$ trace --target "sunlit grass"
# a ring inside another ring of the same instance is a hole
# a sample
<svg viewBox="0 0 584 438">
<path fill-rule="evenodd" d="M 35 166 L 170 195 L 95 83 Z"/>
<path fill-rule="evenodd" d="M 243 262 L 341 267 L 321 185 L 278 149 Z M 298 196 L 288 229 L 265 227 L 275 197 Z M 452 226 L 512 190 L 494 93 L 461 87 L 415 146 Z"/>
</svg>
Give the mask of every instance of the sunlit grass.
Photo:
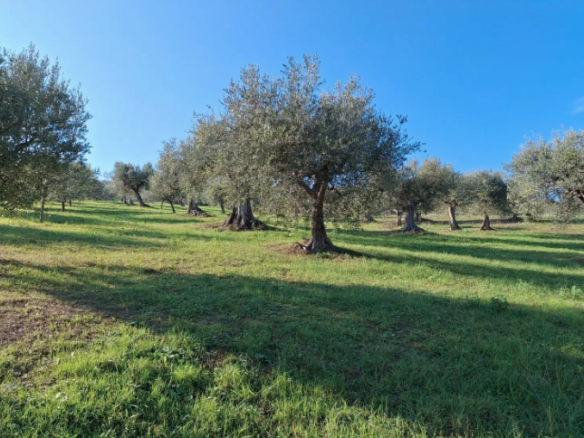
<svg viewBox="0 0 584 438">
<path fill-rule="evenodd" d="M 187 436 L 300 436 L 394 437 L 455 436 L 584 436 L 584 238 L 581 225 L 526 224 L 500 225 L 495 233 L 479 232 L 475 223 L 462 221 L 464 231 L 451 233 L 441 224 L 424 225 L 427 235 L 400 235 L 390 229 L 391 220 L 371 224 L 361 231 L 330 231 L 335 244 L 351 252 L 341 255 L 307 256 L 290 254 L 286 246 L 309 236 L 307 230 L 277 228 L 271 231 L 234 233 L 209 226 L 222 220 L 217 209 L 209 209 L 215 217 L 201 220 L 168 210 L 129 208 L 120 204 L 86 202 L 62 213 L 53 205 L 44 224 L 35 223 L 33 215 L 0 218 L 0 319 L 2 349 L 0 355 L 0 436 Z"/>
</svg>

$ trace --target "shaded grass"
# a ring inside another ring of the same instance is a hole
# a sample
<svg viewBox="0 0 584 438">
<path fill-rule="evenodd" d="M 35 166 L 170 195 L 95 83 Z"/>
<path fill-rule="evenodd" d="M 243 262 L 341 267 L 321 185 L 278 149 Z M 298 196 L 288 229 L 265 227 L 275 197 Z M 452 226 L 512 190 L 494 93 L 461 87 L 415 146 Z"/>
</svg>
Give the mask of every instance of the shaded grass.
<svg viewBox="0 0 584 438">
<path fill-rule="evenodd" d="M 428 225 L 428 235 L 390 235 L 375 223 L 363 231 L 331 232 L 334 243 L 353 252 L 348 257 L 311 257 L 280 253 L 271 248 L 306 238 L 306 230 L 232 233 L 207 227 L 221 218 L 200 219 L 153 209 L 142 209 L 109 203 L 85 203 L 65 213 L 51 213 L 49 224 L 38 225 L 21 218 L 0 220 L 0 301 L 41 304 L 55 302 L 88 316 L 56 327 L 51 337 L 39 334 L 4 345 L 0 357 L 0 436 L 412 436 L 584 436 L 584 388 L 583 246 L 578 245 L 580 224 L 565 229 L 563 234 L 544 234 L 546 224 L 502 227 L 497 233 L 445 233 L 440 225 Z"/>
</svg>

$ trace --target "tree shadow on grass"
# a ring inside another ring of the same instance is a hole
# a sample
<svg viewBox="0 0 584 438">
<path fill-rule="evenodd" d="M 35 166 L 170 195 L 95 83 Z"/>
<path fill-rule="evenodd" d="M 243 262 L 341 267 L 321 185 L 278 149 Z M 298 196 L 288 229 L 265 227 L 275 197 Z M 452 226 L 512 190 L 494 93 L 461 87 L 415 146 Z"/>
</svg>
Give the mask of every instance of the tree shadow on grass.
<svg viewBox="0 0 584 438">
<path fill-rule="evenodd" d="M 584 334 L 584 316 L 579 311 L 568 309 L 550 311 L 512 304 L 502 300 L 453 299 L 432 295 L 425 291 L 405 292 L 395 287 L 343 286 L 231 275 L 224 276 L 202 275 L 119 266 L 80 268 L 60 267 L 58 280 L 50 274 L 55 268 L 9 260 L 1 266 L 3 277 L 63 301 L 133 324 L 146 326 L 156 333 L 179 330 L 189 333 L 208 350 L 244 356 L 266 368 L 266 376 L 284 372 L 303 385 L 323 388 L 333 397 L 392 416 L 397 415 L 424 425 L 431 435 L 486 434 L 506 435 L 513 430 L 523 430 L 527 436 L 537 436 L 553 428 L 557 436 L 583 436 L 584 428 L 582 338 Z M 11 277 L 11 270 L 26 267 L 35 275 Z"/>
<path fill-rule="evenodd" d="M 99 233 L 56 230 L 15 226 L 0 225 L 0 244 L 9 245 L 32 245 L 45 246 L 64 243 L 73 244 L 77 246 L 89 246 L 97 248 L 155 248 L 169 245 L 164 241 L 174 236 L 149 230 L 145 231 L 134 229 L 126 230 L 114 227 L 108 235 L 107 230 L 99 229 Z M 186 237 L 201 240 L 213 240 L 212 236 L 199 235 L 193 236 L 186 235 Z"/>
<path fill-rule="evenodd" d="M 446 236 L 430 233 L 417 236 L 394 234 L 383 232 L 367 231 L 369 232 L 348 233 L 342 234 L 339 240 L 343 242 L 370 247 L 403 249 L 404 250 L 424 253 L 426 252 L 451 255 L 468 256 L 479 259 L 537 264 L 565 268 L 580 268 L 584 259 L 584 245 L 572 244 L 568 242 L 543 242 L 539 244 L 523 240 L 491 237 L 476 239 L 465 236 Z M 542 249 L 549 248 L 559 249 L 557 251 L 538 251 L 534 249 L 521 248 L 525 246 L 537 246 Z M 490 245 L 490 243 L 505 244 L 505 248 Z M 571 250 L 582 251 L 581 256 L 568 251 Z"/>
</svg>

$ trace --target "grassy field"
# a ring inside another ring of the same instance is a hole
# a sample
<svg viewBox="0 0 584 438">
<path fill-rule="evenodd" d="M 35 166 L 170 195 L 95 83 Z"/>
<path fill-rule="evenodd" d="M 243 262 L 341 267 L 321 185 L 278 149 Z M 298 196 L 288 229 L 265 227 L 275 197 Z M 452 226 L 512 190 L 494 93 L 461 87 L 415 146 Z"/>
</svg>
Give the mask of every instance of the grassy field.
<svg viewBox="0 0 584 438">
<path fill-rule="evenodd" d="M 0 437 L 459 437 L 583 437 L 584 428 L 584 224 L 555 229 L 552 224 L 521 224 L 500 226 L 496 232 L 485 233 L 466 223 L 462 232 L 447 232 L 444 225 L 430 224 L 425 235 L 398 235 L 381 222 L 367 225 L 363 231 L 331 232 L 333 243 L 352 251 L 351 255 L 304 256 L 286 252 L 287 246 L 308 236 L 306 229 L 234 233 L 209 226 L 222 220 L 216 209 L 208 219 L 188 218 L 180 208 L 179 213 L 89 201 L 62 213 L 52 204 L 45 224 L 37 224 L 34 217 L 0 218 Z"/>
</svg>

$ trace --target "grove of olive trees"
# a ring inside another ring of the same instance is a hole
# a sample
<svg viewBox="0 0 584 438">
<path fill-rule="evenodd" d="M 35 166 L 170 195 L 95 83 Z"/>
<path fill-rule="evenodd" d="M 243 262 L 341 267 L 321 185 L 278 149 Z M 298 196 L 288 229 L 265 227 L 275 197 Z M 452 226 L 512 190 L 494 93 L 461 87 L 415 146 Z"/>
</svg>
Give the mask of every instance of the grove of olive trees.
<svg viewBox="0 0 584 438">
<path fill-rule="evenodd" d="M 190 216 L 207 216 L 200 206 L 203 201 L 218 204 L 226 217 L 222 226 L 236 231 L 266 228 L 254 215 L 254 208 L 297 223 L 302 218 L 310 222 L 310 239 L 297 245 L 309 254 L 336 249 L 327 232 L 326 222 L 352 227 L 376 214 L 391 210 L 403 232 L 421 232 L 420 216 L 447 209 L 450 231 L 461 231 L 456 212 L 484 216 L 480 230 L 492 230 L 490 216 L 522 216 L 535 220 L 544 216 L 564 222 L 580 212 L 584 201 L 584 131 L 555 132 L 551 140 L 529 140 L 505 167 L 505 173 L 483 170 L 461 173 L 436 158 L 414 159 L 422 144 L 411 139 L 404 129 L 407 117 L 386 115 L 376 108 L 374 91 L 362 85 L 357 77 L 325 89 L 317 56 L 305 56 L 300 62 L 290 57 L 279 75 L 264 75 L 257 66 L 247 66 L 225 89 L 221 106 L 209 114 L 198 114 L 187 138 L 165 142 L 156 166 L 117 162 L 105 184 L 97 179 L 98 173 L 82 162 L 90 147 L 86 139 L 88 114 L 85 110 L 86 99 L 62 77 L 59 66 L 40 56 L 33 45 L 19 53 L 0 51 L 0 204 L 7 209 L 29 208 L 39 202 L 41 222 L 47 200 L 59 201 L 62 211 L 72 200 L 114 198 L 148 207 L 142 196 L 170 205 L 174 213 L 176 204 L 187 205 Z"/>
</svg>

